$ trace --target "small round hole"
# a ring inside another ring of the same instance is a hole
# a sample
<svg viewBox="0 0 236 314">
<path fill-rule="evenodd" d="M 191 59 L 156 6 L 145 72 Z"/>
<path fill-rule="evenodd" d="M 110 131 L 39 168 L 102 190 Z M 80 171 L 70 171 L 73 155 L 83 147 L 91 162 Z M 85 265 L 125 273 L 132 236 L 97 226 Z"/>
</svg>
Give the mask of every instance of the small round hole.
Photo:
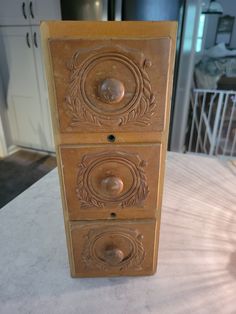
<svg viewBox="0 0 236 314">
<path fill-rule="evenodd" d="M 113 212 L 110 214 L 111 218 L 116 218 L 116 213 Z"/>
<path fill-rule="evenodd" d="M 111 134 L 107 136 L 108 141 L 111 142 L 115 142 L 116 138 L 115 135 Z"/>
</svg>

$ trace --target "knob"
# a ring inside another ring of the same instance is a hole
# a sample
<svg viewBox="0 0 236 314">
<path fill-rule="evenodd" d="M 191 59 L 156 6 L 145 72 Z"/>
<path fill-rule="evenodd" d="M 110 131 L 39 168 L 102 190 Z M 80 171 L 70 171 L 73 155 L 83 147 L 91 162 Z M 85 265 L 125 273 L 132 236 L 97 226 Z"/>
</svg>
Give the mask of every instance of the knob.
<svg viewBox="0 0 236 314">
<path fill-rule="evenodd" d="M 122 82 L 116 79 L 112 78 L 108 78 L 101 82 L 101 83 L 98 88 L 98 94 L 102 101 L 103 101 L 110 104 L 120 102 L 124 96 L 124 90 L 125 92 L 124 86 Z"/>
<path fill-rule="evenodd" d="M 107 248 L 104 253 L 104 258 L 107 263 L 113 266 L 115 266 L 122 262 L 122 261 L 124 258 L 124 253 L 119 249 L 115 247 L 109 247 L 111 248 Z"/>
<path fill-rule="evenodd" d="M 123 188 L 123 182 L 119 177 L 113 176 L 109 176 L 104 178 L 101 180 L 101 188 L 103 193 L 108 195 L 109 196 L 117 196 L 122 192 Z"/>
</svg>

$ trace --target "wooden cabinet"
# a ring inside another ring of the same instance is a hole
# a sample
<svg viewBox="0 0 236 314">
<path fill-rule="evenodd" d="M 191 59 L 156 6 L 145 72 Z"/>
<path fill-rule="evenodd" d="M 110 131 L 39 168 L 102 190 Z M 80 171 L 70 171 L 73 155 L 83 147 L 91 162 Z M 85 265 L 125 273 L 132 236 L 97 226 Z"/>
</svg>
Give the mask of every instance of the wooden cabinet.
<svg viewBox="0 0 236 314">
<path fill-rule="evenodd" d="M 175 48 L 176 22 L 83 22 L 57 23 L 50 22 L 41 24 L 49 89 L 61 185 L 71 273 L 73 277 L 128 275 L 149 275 L 154 273 L 156 269 L 164 173 L 168 130 L 171 90 Z"/>
</svg>

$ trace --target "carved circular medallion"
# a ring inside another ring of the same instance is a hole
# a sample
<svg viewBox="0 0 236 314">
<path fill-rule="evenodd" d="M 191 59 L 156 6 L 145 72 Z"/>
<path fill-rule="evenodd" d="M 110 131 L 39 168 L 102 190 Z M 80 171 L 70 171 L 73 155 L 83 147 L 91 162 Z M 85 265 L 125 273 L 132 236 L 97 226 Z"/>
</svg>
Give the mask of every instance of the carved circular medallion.
<svg viewBox="0 0 236 314">
<path fill-rule="evenodd" d="M 126 207 L 141 206 L 148 193 L 148 189 L 146 177 L 144 172 L 145 162 L 141 160 L 138 155 L 124 152 L 110 151 L 92 154 L 88 154 L 83 157 L 79 167 L 76 192 L 79 199 L 81 207 L 104 207 L 108 205 Z"/>
<path fill-rule="evenodd" d="M 88 232 L 87 238 L 84 245 L 82 253 L 82 259 L 87 267 L 94 267 L 99 268 L 104 270 L 108 270 L 115 267 L 119 267 L 121 269 L 126 269 L 130 267 L 139 268 L 144 258 L 145 254 L 144 248 L 142 243 L 143 237 L 138 231 L 114 225 L 115 226 L 110 227 L 94 229 Z"/>
<path fill-rule="evenodd" d="M 156 102 L 154 94 L 153 95 L 147 68 L 151 67 L 151 62 L 145 58 L 141 53 L 119 47 L 113 48 L 105 47 L 89 51 L 82 51 L 78 50 L 74 55 L 70 63 L 70 83 L 65 105 L 66 110 L 71 119 L 70 126 L 74 126 L 84 124 L 88 124 L 100 126 L 112 126 L 116 125 L 120 126 L 130 123 L 134 123 L 141 126 L 150 125 L 151 119 L 155 112 Z M 140 60 L 136 60 L 138 53 L 140 56 Z M 82 55 L 84 61 L 79 61 Z M 115 103 L 115 107 L 110 105 Z"/>
<path fill-rule="evenodd" d="M 140 97 L 142 89 L 142 78 L 139 69 L 135 63 L 124 55 L 119 53 L 103 53 L 88 58 L 81 69 L 81 76 L 79 88 L 79 91 L 87 107 L 103 118 L 110 116 L 119 115 L 133 107 Z M 100 96 L 98 92 L 99 86 L 103 86 L 104 80 L 107 84 L 107 77 L 111 77 L 113 79 L 109 83 L 109 85 L 117 86 L 119 81 L 119 100 L 115 101 L 117 106 L 106 106 L 108 101 L 104 102 L 104 95 Z"/>
</svg>

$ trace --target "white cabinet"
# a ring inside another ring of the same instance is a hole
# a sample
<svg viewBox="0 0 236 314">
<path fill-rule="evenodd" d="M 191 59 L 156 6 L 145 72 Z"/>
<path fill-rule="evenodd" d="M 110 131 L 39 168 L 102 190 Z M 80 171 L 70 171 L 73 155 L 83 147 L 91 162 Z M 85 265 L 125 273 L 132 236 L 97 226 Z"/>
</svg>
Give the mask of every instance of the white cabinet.
<svg viewBox="0 0 236 314">
<path fill-rule="evenodd" d="M 0 25 L 25 25 L 29 24 L 29 16 L 27 12 L 27 10 L 28 10 L 26 1 L 12 0 L 0 0 Z"/>
<path fill-rule="evenodd" d="M 34 52 L 37 75 L 40 94 L 40 100 L 43 105 L 42 107 L 44 119 L 45 134 L 47 134 L 47 140 L 45 143 L 49 150 L 52 150 L 49 148 L 54 148 L 53 134 L 51 118 L 50 109 L 48 90 L 47 86 L 46 77 L 44 69 L 42 53 L 39 27 L 37 26 L 33 26 L 31 27 L 32 33 L 32 37 L 34 44 Z"/>
<path fill-rule="evenodd" d="M 24 1 L 14 0 L 0 0 L 1 9 L 0 14 L 0 74 L 2 77 L 4 90 L 5 104 L 5 111 L 12 141 L 12 144 L 24 147 L 48 151 L 54 151 L 54 147 L 47 87 L 43 66 L 39 25 L 40 20 L 55 19 L 60 19 L 60 0 L 53 0 L 49 1 L 43 0 Z"/>
<path fill-rule="evenodd" d="M 11 25 L 39 25 L 41 20 L 53 20 L 61 18 L 60 5 L 60 0 L 31 0 L 33 1 L 27 0 L 22 1 L 20 0 L 0 0 L 0 25 L 4 26 Z"/>
<path fill-rule="evenodd" d="M 29 26 L 23 27 L 1 27 L 1 33 L 4 50 L 1 49 L 1 69 L 3 73 L 3 82 L 6 96 L 7 112 L 12 139 L 14 144 L 26 147 L 47 150 L 52 150 L 52 142 L 49 121 L 48 103 L 42 98 L 41 94 L 39 81 L 44 81 L 41 73 L 38 72 L 39 64 L 37 67 L 36 63 L 42 60 L 37 60 L 38 57 L 35 51 L 34 37 Z"/>
<path fill-rule="evenodd" d="M 61 1 L 55 0 L 31 0 L 33 1 L 28 1 L 29 14 L 31 22 L 31 24 L 39 24 L 43 20 L 54 20 L 61 19 L 60 2 Z"/>
</svg>

